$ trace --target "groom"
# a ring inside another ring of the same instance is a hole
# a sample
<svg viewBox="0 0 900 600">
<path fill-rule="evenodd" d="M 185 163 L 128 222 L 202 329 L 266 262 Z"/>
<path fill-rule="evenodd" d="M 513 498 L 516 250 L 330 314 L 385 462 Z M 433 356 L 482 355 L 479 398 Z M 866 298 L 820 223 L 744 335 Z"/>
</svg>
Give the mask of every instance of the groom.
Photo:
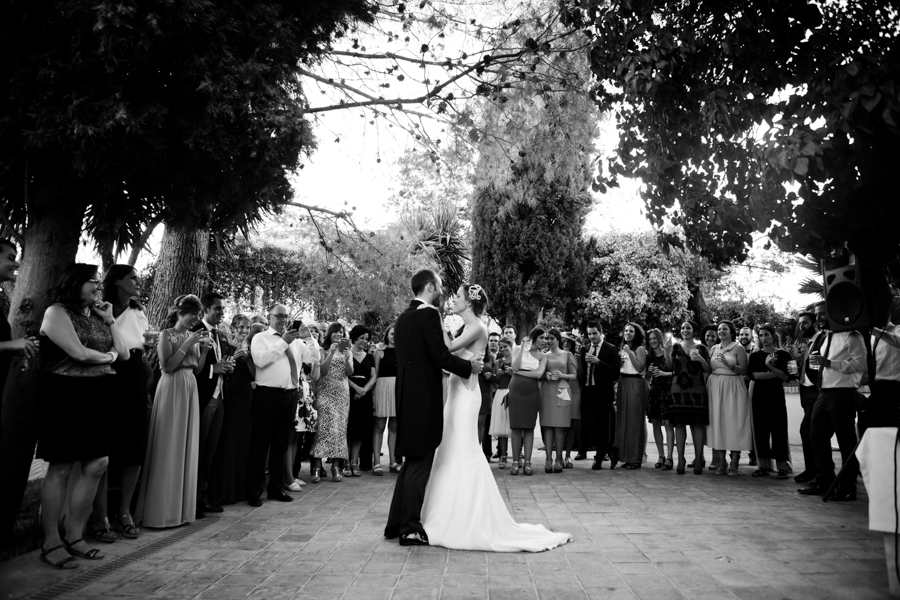
<svg viewBox="0 0 900 600">
<path fill-rule="evenodd" d="M 441 444 L 443 429 L 442 369 L 467 379 L 472 372 L 481 372 L 484 358 L 478 357 L 469 361 L 453 356 L 445 346 L 441 316 L 435 306 L 443 292 L 441 278 L 432 270 L 422 270 L 412 275 L 411 286 L 415 297 L 406 310 L 399 316 L 395 326 L 395 342 L 398 371 L 396 382 L 396 411 L 398 423 L 395 454 L 406 458 L 396 484 L 387 524 L 384 534 L 387 539 L 400 538 L 400 545 L 428 545 L 428 539 L 420 521 L 426 486 L 430 475 L 436 448 Z"/>
</svg>

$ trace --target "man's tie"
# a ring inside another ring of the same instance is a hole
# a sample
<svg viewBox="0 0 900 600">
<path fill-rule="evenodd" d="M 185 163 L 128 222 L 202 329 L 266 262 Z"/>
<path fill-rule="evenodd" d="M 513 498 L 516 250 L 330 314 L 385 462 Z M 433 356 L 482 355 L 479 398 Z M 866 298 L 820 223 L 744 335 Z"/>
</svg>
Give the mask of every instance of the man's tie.
<svg viewBox="0 0 900 600">
<path fill-rule="evenodd" d="M 588 363 L 588 372 L 586 380 L 586 385 L 591 386 L 595 385 L 594 378 L 594 371 L 595 363 Z M 598 352 L 599 346 L 595 344 L 592 344 L 589 350 L 589 354 L 596 357 Z"/>
<path fill-rule="evenodd" d="M 286 349 L 286 353 L 290 367 L 290 371 L 291 383 L 292 388 L 299 388 L 299 383 L 298 370 L 296 361 L 292 351 L 290 345 Z"/>
</svg>

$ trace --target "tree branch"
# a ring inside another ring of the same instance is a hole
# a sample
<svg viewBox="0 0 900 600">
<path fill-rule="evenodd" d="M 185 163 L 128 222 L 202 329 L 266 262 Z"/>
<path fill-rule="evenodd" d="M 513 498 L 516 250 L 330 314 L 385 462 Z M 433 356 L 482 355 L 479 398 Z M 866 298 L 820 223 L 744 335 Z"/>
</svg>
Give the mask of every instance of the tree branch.
<svg viewBox="0 0 900 600">
<path fill-rule="evenodd" d="M 162 221 L 160 217 L 149 222 L 139 238 L 134 243 L 128 260 L 128 264 L 134 266 L 141 251 L 145 248 L 148 241 L 153 232 Z"/>
</svg>

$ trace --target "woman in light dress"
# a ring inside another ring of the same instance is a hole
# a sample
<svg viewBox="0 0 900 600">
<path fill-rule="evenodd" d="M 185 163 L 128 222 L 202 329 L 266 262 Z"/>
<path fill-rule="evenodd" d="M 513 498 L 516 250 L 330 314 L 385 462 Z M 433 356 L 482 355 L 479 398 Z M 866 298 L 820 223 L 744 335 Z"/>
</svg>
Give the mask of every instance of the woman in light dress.
<svg viewBox="0 0 900 600">
<path fill-rule="evenodd" d="M 568 383 L 577 378 L 576 363 L 574 356 L 561 347 L 562 337 L 559 329 L 551 328 L 546 332 L 547 350 L 545 375 L 540 387 L 540 421 L 542 429 L 542 436 L 546 451 L 545 473 L 562 473 L 564 468 L 564 457 L 566 432 L 571 427 L 571 395 Z M 552 458 L 552 451 L 556 450 L 556 462 Z"/>
<path fill-rule="evenodd" d="M 749 451 L 753 448 L 750 399 L 742 378 L 748 371 L 748 356 L 742 345 L 735 341 L 736 329 L 731 321 L 723 320 L 718 323 L 717 330 L 720 342 L 712 348 L 710 363 L 712 372 L 707 381 L 710 420 L 707 430 L 709 443 L 715 450 L 718 461 L 717 476 L 726 474 L 725 452 L 731 450 L 731 459 L 726 472 L 730 476 L 737 476 L 741 450 Z"/>
<path fill-rule="evenodd" d="M 541 525 L 515 523 L 500 494 L 489 465 L 485 460 L 477 434 L 478 415 L 482 401 L 476 373 L 466 379 L 451 374 L 447 399 L 443 413 L 444 424 L 442 441 L 436 451 L 430 478 L 426 488 L 422 512 L 422 522 L 430 544 L 454 549 L 501 552 L 542 551 L 564 544 L 573 538 L 568 534 L 551 532 Z M 453 299 L 453 312 L 462 317 L 465 324 L 464 330 L 456 340 L 447 341 L 449 349 L 464 359 L 484 353 L 488 338 L 487 329 L 480 319 L 487 302 L 486 292 L 478 285 L 464 284 Z"/>
<path fill-rule="evenodd" d="M 377 374 L 374 395 L 374 420 L 373 443 L 374 455 L 373 476 L 383 476 L 383 470 L 381 464 L 381 451 L 383 444 L 383 437 L 386 425 L 388 430 L 388 440 L 389 472 L 394 473 L 399 472 L 400 466 L 394 451 L 396 442 L 397 428 L 395 391 L 396 387 L 397 368 L 396 349 L 394 345 L 394 326 L 390 325 L 383 336 L 384 347 L 375 352 L 375 366 Z"/>
<path fill-rule="evenodd" d="M 489 432 L 490 436 L 496 436 L 498 440 L 499 463 L 498 468 L 502 470 L 507 467 L 509 437 L 511 433 L 508 406 L 508 398 L 509 386 L 512 376 L 512 355 L 514 343 L 511 338 L 504 337 L 500 339 L 497 359 L 498 371 L 497 382 L 498 386 L 493 399 Z"/>
<path fill-rule="evenodd" d="M 178 297 L 168 319 L 169 328 L 162 332 L 157 348 L 162 374 L 156 389 L 151 416 L 148 445 L 144 465 L 143 481 L 138 498 L 135 520 L 147 527 L 162 528 L 177 526 L 195 521 L 196 515 L 197 474 L 199 450 L 199 408 L 196 375 L 201 369 L 212 342 L 205 330 L 191 333 L 191 329 L 198 323 L 202 308 L 199 300 L 194 294 Z"/>
</svg>

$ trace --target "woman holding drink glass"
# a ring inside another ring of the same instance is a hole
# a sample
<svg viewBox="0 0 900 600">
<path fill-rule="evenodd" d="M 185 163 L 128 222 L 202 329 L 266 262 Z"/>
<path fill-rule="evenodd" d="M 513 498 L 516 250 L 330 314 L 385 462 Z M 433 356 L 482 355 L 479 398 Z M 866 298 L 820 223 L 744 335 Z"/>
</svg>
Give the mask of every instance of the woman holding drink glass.
<svg viewBox="0 0 900 600">
<path fill-rule="evenodd" d="M 103 281 L 103 299 L 111 304 L 119 332 L 129 350 L 129 355 L 111 364 L 117 375 L 111 381 L 110 397 L 115 400 L 109 405 L 111 429 L 110 470 L 121 472 L 121 492 L 112 527 L 108 518 L 108 485 L 109 471 L 101 478 L 93 504 L 93 512 L 88 531 L 98 542 L 111 543 L 118 539 L 113 527 L 129 539 L 137 538 L 140 532 L 131 515 L 131 504 L 146 451 L 148 435 L 148 392 L 153 374 L 144 352 L 155 345 L 158 332 L 151 330 L 142 306 L 134 298 L 139 295 L 139 276 L 132 265 L 114 265 L 108 271 Z"/>
<path fill-rule="evenodd" d="M 720 342 L 712 348 L 710 366 L 712 370 L 707 382 L 710 403 L 708 435 L 709 442 L 717 454 L 718 466 L 715 472 L 718 476 L 726 474 L 725 461 L 725 452 L 731 450 L 731 461 L 726 472 L 730 476 L 737 476 L 741 450 L 752 450 L 751 410 L 748 393 L 742 378 L 748 372 L 748 357 L 742 345 L 735 340 L 736 330 L 731 321 L 723 320 L 718 323 L 717 330 Z"/>
<path fill-rule="evenodd" d="M 752 418 L 759 468 L 751 475 L 755 477 L 768 476 L 771 466 L 771 461 L 775 459 L 778 479 L 787 479 L 789 452 L 787 411 L 783 383 L 790 378 L 789 371 L 790 353 L 778 348 L 778 337 L 773 326 L 767 324 L 760 327 L 758 333 L 760 349 L 750 355 L 749 360 L 750 378 L 755 381 L 752 398 Z"/>
<path fill-rule="evenodd" d="M 577 378 L 574 356 L 560 347 L 562 339 L 561 332 L 553 327 L 546 332 L 547 349 L 545 375 L 540 387 L 540 419 L 543 440 L 546 450 L 545 473 L 562 473 L 564 468 L 564 457 L 566 432 L 571 424 L 571 395 L 568 382 Z M 556 449 L 556 462 L 552 461 L 552 450 Z"/>
<path fill-rule="evenodd" d="M 640 469 L 645 454 L 647 439 L 646 419 L 649 391 L 644 375 L 647 360 L 647 355 L 644 345 L 644 332 L 640 325 L 628 322 L 623 331 L 623 341 L 620 351 L 621 366 L 620 371 L 620 380 L 617 386 L 616 415 L 616 430 L 615 445 L 620 460 L 625 461 L 623 467 L 627 469 Z"/>
<path fill-rule="evenodd" d="M 509 470 L 510 475 L 518 475 L 519 469 L 523 468 L 525 476 L 532 476 L 531 454 L 533 449 L 534 431 L 541 402 L 540 382 L 546 370 L 547 358 L 541 351 L 541 347 L 545 342 L 545 330 L 536 326 L 523 341 L 522 345 L 516 350 L 511 366 L 513 374 L 510 382 L 507 402 L 512 444 L 512 463 Z"/>
<path fill-rule="evenodd" d="M 667 357 L 671 352 L 671 342 L 665 339 L 659 329 L 654 328 L 648 331 L 647 338 L 649 347 L 647 363 L 647 374 L 650 386 L 647 414 L 647 418 L 653 427 L 654 438 L 659 454 L 659 459 L 654 468 L 664 468 L 669 471 L 673 468 L 674 446 L 674 426 L 668 419 L 667 415 L 671 402 L 671 395 L 672 373 L 667 365 Z M 663 425 L 666 432 L 666 444 L 669 453 L 666 455 L 663 439 Z"/>
<path fill-rule="evenodd" d="M 686 465 L 685 449 L 687 428 L 690 427 L 695 453 L 693 468 L 694 474 L 702 474 L 704 465 L 704 446 L 706 427 L 709 423 L 709 403 L 705 377 L 711 370 L 709 363 L 710 354 L 707 348 L 695 339 L 700 330 L 698 325 L 692 321 L 685 321 L 680 328 L 681 341 L 674 344 L 667 353 L 667 365 L 672 373 L 672 380 L 670 396 L 671 404 L 667 412 L 667 419 L 674 425 L 676 444 L 679 454 L 677 473 L 684 474 Z"/>
</svg>

